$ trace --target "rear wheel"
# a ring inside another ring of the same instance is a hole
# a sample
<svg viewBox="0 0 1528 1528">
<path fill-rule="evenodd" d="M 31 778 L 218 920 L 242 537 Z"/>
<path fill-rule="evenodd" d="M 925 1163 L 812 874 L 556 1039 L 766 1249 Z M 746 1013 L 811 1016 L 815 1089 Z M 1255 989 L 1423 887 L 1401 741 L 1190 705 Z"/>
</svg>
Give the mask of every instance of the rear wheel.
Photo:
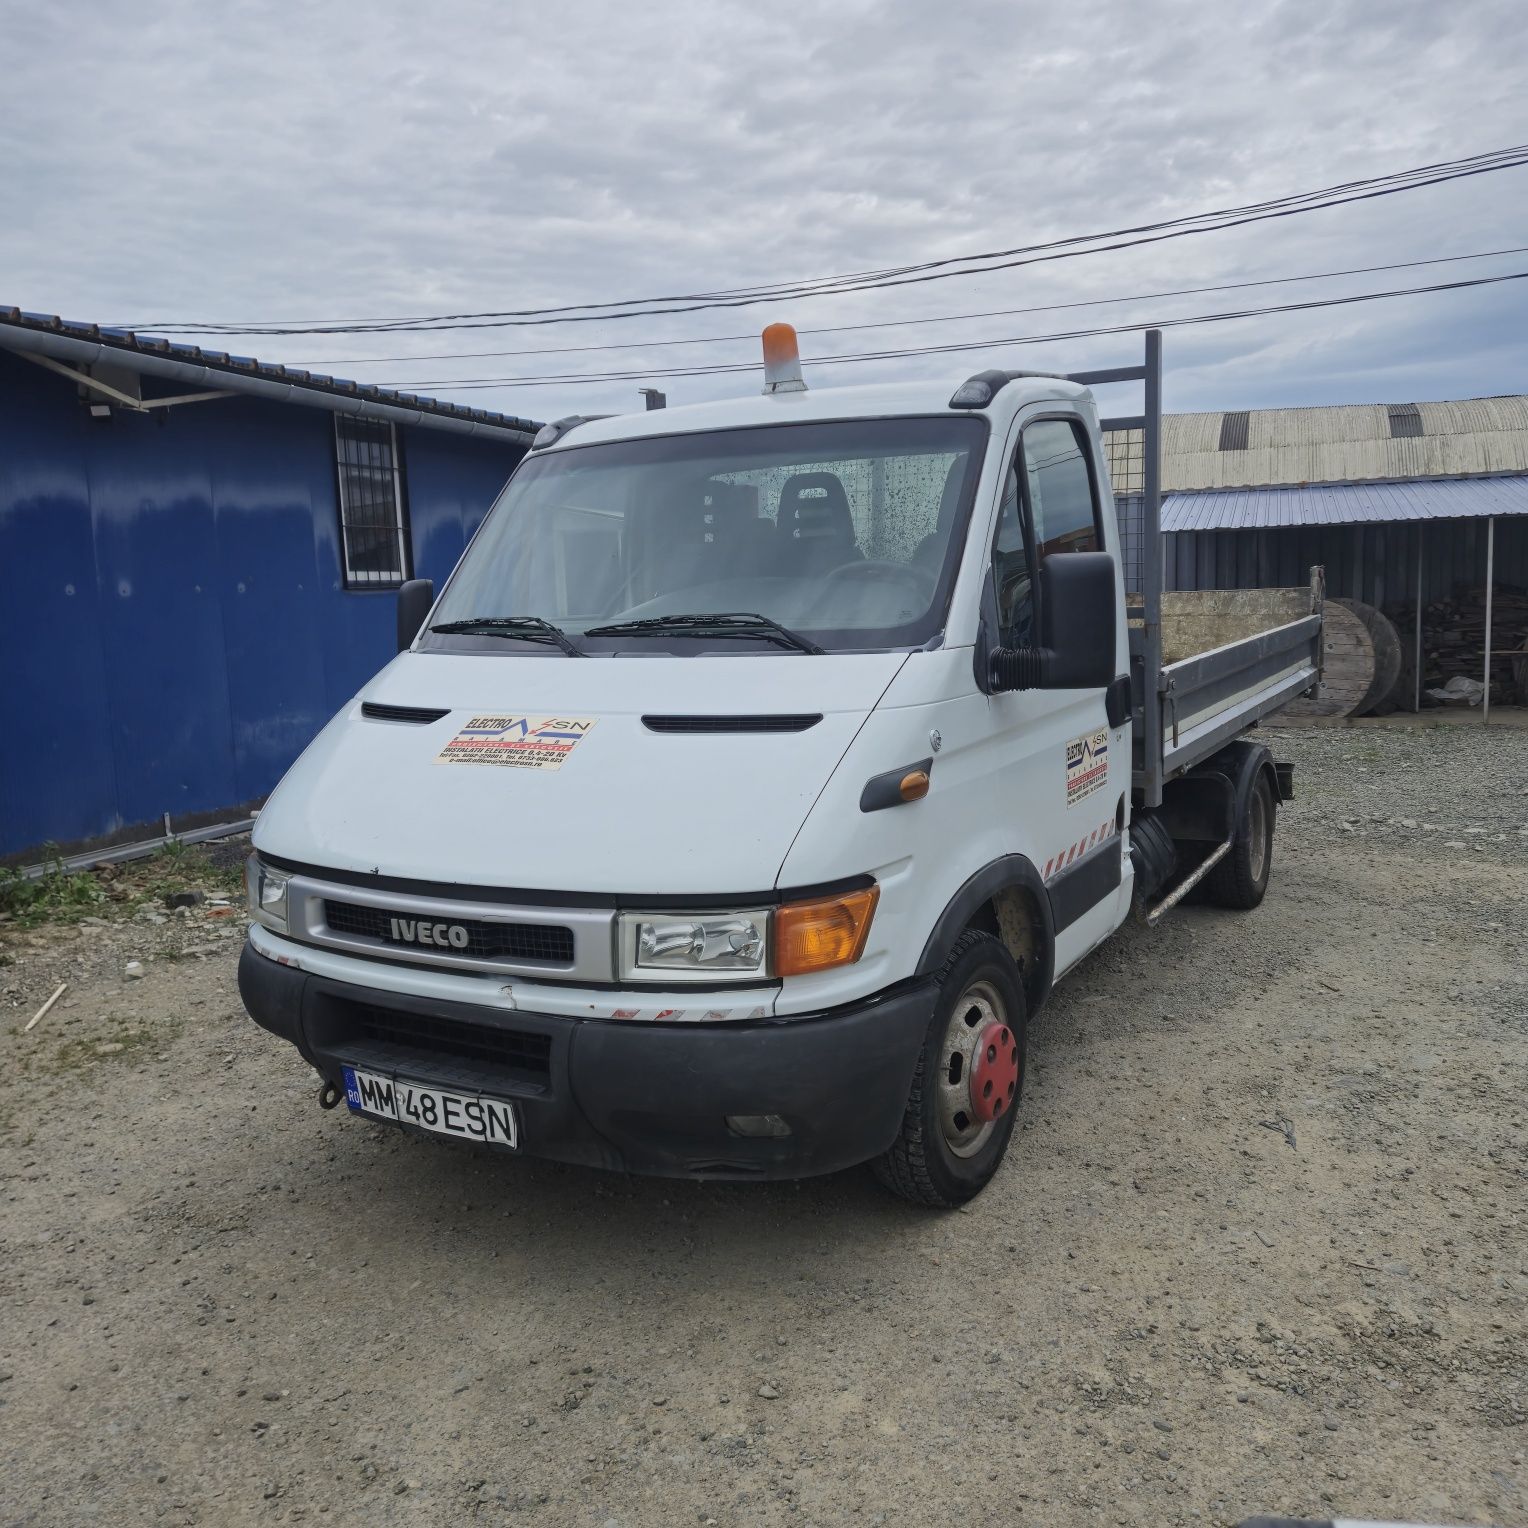
<svg viewBox="0 0 1528 1528">
<path fill-rule="evenodd" d="M 891 1148 L 871 1165 L 880 1181 L 904 1199 L 937 1207 L 954 1207 L 974 1197 L 996 1173 L 1010 1142 L 1023 1081 L 1026 1017 L 1020 972 L 1004 944 L 989 934 L 969 930 L 958 940 L 938 978 L 939 998 L 916 1068 L 899 1135 Z"/>
<path fill-rule="evenodd" d="M 1251 787 L 1229 852 L 1210 872 L 1204 882 L 1206 900 L 1226 908 L 1247 910 L 1257 907 L 1264 898 L 1271 868 L 1275 814 L 1275 804 L 1266 774 L 1260 772 Z"/>
</svg>

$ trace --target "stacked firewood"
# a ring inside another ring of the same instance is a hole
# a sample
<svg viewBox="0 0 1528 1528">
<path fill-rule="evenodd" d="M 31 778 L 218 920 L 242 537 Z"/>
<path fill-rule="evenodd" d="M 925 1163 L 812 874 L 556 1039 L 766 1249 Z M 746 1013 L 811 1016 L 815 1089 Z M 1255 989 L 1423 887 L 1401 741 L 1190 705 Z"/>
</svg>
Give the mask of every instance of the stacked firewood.
<svg viewBox="0 0 1528 1528">
<path fill-rule="evenodd" d="M 1485 586 L 1456 588 L 1452 598 L 1433 601 L 1423 607 L 1422 634 L 1423 706 L 1433 705 L 1425 692 L 1443 687 L 1456 676 L 1479 682 L 1483 678 L 1485 631 Z M 1523 652 L 1528 643 L 1528 590 L 1499 583 L 1495 587 L 1492 608 L 1491 700 L 1496 704 L 1528 703 L 1528 664 L 1523 663 Z M 1404 657 L 1402 672 L 1390 696 L 1394 703 L 1408 708 L 1414 694 L 1414 604 L 1386 607 L 1401 636 Z"/>
</svg>

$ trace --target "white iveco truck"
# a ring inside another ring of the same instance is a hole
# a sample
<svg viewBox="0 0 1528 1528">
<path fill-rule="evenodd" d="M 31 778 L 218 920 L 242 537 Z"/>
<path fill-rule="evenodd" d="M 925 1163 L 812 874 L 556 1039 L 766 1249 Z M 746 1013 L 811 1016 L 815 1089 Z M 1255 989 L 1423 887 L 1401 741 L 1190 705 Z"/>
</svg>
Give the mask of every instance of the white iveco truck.
<svg viewBox="0 0 1528 1528">
<path fill-rule="evenodd" d="M 1150 920 L 1194 885 L 1222 906 L 1255 907 L 1269 876 L 1276 804 L 1290 794 L 1289 771 L 1241 734 L 1320 677 L 1320 589 L 1293 591 L 1269 630 L 1228 633 L 1224 608 L 1178 611 L 1190 652 L 1165 664 L 1157 508 L 1160 349 L 1149 334 L 1144 365 L 1071 377 L 987 370 L 963 382 L 806 390 L 789 328 L 766 330 L 764 395 L 619 417 L 565 419 L 542 430 L 436 600 L 428 582 L 405 584 L 399 598 L 399 655 L 317 736 L 260 812 L 247 877 L 253 924 L 239 973 L 247 1010 L 319 1070 L 323 1105 L 500 1149 L 631 1171 L 717 1179 L 792 1178 L 869 1162 L 892 1190 L 933 1206 L 966 1201 L 992 1178 L 1008 1147 L 1024 1081 L 1026 1022 L 1068 972 L 1137 909 Z M 1104 453 L 1103 430 L 1135 431 L 1145 468 L 1129 578 Z M 1101 422 L 1088 384 L 1143 382 L 1143 414 Z"/>
</svg>

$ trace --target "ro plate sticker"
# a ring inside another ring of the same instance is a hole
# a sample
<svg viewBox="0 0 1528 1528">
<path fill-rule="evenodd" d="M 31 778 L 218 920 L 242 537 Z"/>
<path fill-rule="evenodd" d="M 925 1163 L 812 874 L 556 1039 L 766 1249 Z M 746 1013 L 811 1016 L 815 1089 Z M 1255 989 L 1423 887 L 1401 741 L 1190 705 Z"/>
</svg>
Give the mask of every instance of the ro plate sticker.
<svg viewBox="0 0 1528 1528">
<path fill-rule="evenodd" d="M 440 764 L 486 765 L 509 768 L 557 770 L 597 722 L 595 718 L 543 717 L 494 715 L 474 717 L 449 740 L 433 762 Z"/>
<path fill-rule="evenodd" d="M 1109 740 L 1106 728 L 1067 742 L 1065 756 L 1066 804 L 1069 809 L 1104 787 L 1107 781 Z"/>
</svg>

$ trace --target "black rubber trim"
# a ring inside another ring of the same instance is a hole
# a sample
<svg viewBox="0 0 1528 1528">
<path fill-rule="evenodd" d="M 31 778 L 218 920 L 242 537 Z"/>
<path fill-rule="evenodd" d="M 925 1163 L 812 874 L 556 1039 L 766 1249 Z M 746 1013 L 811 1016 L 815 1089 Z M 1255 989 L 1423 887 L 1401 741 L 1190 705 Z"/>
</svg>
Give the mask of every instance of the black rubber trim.
<svg viewBox="0 0 1528 1528">
<path fill-rule="evenodd" d="M 416 896 L 461 899 L 535 907 L 591 907 L 630 910 L 654 909 L 679 911 L 772 906 L 788 901 L 807 900 L 874 886 L 874 877 L 864 874 L 814 885 L 718 894 L 693 894 L 680 891 L 657 893 L 590 893 L 525 889 L 418 880 L 330 868 L 294 860 L 257 850 L 260 860 L 274 868 L 339 884 Z"/>
<path fill-rule="evenodd" d="M 395 705 L 363 701 L 361 709 L 363 717 L 374 720 L 392 721 L 416 724 L 428 724 L 441 719 L 449 714 L 449 709 Z"/>
<path fill-rule="evenodd" d="M 930 756 L 878 775 L 868 780 L 863 788 L 859 803 L 860 809 L 864 814 L 910 803 L 901 796 L 901 783 L 908 773 L 920 771 L 931 776 L 934 759 Z"/>
<path fill-rule="evenodd" d="M 1274 768 L 1277 785 L 1277 797 L 1280 802 L 1288 802 L 1294 800 L 1294 773 L 1295 765 L 1291 762 L 1275 761 Z"/>
<path fill-rule="evenodd" d="M 1119 837 L 1112 835 L 1101 844 L 1081 856 L 1064 870 L 1054 876 L 1048 886 L 1055 931 L 1059 933 L 1068 928 L 1119 887 L 1122 877 L 1122 852 Z"/>
<path fill-rule="evenodd" d="M 1128 674 L 1118 676 L 1110 683 L 1105 692 L 1106 720 L 1111 728 L 1121 728 L 1132 716 L 1132 694 L 1130 678 Z"/>
<path fill-rule="evenodd" d="M 1048 994 L 1054 978 L 1054 945 L 1055 927 L 1050 895 L 1037 869 L 1026 856 L 1010 854 L 990 863 L 970 878 L 955 895 L 937 921 L 925 945 L 915 973 L 920 976 L 937 973 L 978 909 L 998 893 L 1016 887 L 1032 892 L 1042 921 L 1042 938 L 1034 972 L 1025 972 L 1026 996 L 1030 1005 L 1030 1016 L 1037 1012 Z"/>
<path fill-rule="evenodd" d="M 885 1152 L 895 1135 L 937 998 L 934 982 L 905 983 L 840 1008 L 774 1021 L 643 1023 L 504 1010 L 358 986 L 269 961 L 247 944 L 240 960 L 240 992 L 254 1021 L 289 1042 L 330 1082 L 340 1081 L 344 1065 L 368 1065 L 440 1087 L 511 1098 L 522 1117 L 524 1154 L 618 1170 L 694 1178 L 797 1178 L 850 1167 Z M 427 1034 L 408 1032 L 415 1017 L 425 1032 L 441 1021 L 482 1032 L 488 1042 L 506 1030 L 545 1047 L 547 1070 L 529 1076 L 505 1066 L 448 1052 L 432 1054 Z M 726 1115 L 780 1113 L 793 1127 L 788 1138 L 742 1138 L 728 1130 Z M 380 1014 L 400 1037 L 390 1045 L 355 1034 L 357 1012 Z"/>
<path fill-rule="evenodd" d="M 823 718 L 821 713 L 787 713 L 781 714 L 723 715 L 674 715 L 644 714 L 640 720 L 648 730 L 663 734 L 770 734 L 803 732 L 820 723 Z"/>
</svg>

